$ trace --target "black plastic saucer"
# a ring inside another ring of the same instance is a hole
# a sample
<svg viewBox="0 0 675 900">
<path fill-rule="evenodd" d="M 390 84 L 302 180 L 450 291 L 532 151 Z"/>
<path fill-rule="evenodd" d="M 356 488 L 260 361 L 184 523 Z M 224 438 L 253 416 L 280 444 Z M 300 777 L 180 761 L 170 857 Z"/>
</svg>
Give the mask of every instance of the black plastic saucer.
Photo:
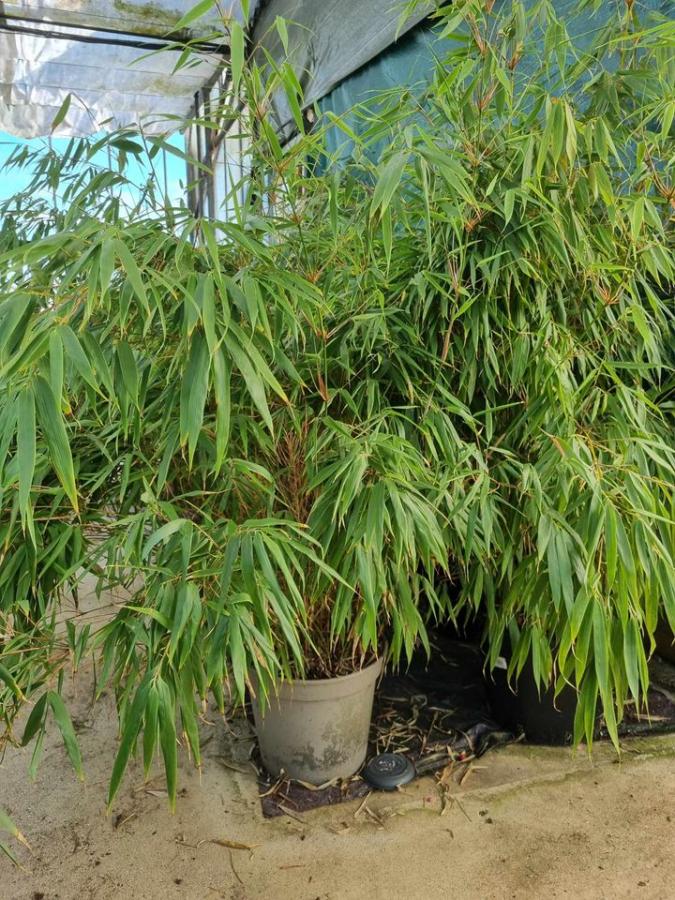
<svg viewBox="0 0 675 900">
<path fill-rule="evenodd" d="M 383 753 L 372 758 L 368 763 L 363 771 L 362 776 L 367 783 L 376 789 L 388 791 L 394 790 L 399 786 L 409 783 L 415 776 L 416 772 L 415 767 L 408 757 L 399 753 Z"/>
</svg>

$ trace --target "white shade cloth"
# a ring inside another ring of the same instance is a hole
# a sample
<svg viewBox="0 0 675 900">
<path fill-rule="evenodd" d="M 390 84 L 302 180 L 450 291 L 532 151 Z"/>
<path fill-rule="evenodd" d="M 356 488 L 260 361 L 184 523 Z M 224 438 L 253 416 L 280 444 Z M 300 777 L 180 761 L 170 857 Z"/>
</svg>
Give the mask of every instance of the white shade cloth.
<svg viewBox="0 0 675 900">
<path fill-rule="evenodd" d="M 0 130 L 25 138 L 50 135 L 55 117 L 70 93 L 71 97 L 65 118 L 52 133 L 59 135 L 84 135 L 127 126 L 141 127 L 148 135 L 175 130 L 189 112 L 196 92 L 211 80 L 222 65 L 227 53 L 227 23 L 233 17 L 244 24 L 241 0 L 226 0 L 190 25 L 190 38 L 203 38 L 209 42 L 194 53 L 189 65 L 176 69 L 180 50 L 156 49 L 167 43 L 166 36 L 183 16 L 196 5 L 196 0 L 67 0 L 22 0 L 12 3 L 0 3 Z M 252 15 L 254 2 L 249 4 Z"/>
</svg>

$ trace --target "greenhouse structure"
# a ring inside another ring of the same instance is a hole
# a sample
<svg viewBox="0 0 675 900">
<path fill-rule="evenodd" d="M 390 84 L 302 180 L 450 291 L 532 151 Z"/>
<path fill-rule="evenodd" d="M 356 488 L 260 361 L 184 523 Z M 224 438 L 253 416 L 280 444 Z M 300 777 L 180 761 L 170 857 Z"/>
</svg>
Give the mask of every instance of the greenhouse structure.
<svg viewBox="0 0 675 900">
<path fill-rule="evenodd" d="M 384 898 L 668 898 L 675 889 L 675 0 L 38 0 L 6 0 L 0 4 L 0 900 L 187 898 L 361 900 Z"/>
</svg>

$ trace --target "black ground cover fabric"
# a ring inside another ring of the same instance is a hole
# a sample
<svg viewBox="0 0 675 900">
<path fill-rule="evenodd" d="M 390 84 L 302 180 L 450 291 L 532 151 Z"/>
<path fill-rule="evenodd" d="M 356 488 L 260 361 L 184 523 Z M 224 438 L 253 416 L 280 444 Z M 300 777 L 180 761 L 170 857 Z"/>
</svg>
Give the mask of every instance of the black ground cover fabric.
<svg viewBox="0 0 675 900">
<path fill-rule="evenodd" d="M 431 661 L 427 663 L 425 654 L 418 655 L 406 672 L 384 676 L 378 687 L 375 700 L 368 758 L 377 753 L 404 752 L 415 764 L 419 774 L 443 768 L 453 761 L 462 762 L 480 756 L 489 748 L 512 740 L 514 735 L 503 730 L 492 718 L 482 670 L 482 657 L 477 647 L 436 635 Z M 258 757 L 259 783 L 263 813 L 270 817 L 307 810 L 363 797 L 372 789 L 358 774 L 354 778 L 316 790 L 290 780 L 274 781 L 265 773 Z"/>
<path fill-rule="evenodd" d="M 440 770 L 451 764 L 464 763 L 483 755 L 489 749 L 525 737 L 507 730 L 499 722 L 501 710 L 491 707 L 490 698 L 495 693 L 487 691 L 482 652 L 476 645 L 436 634 L 433 639 L 433 650 L 429 662 L 424 653 L 418 654 L 407 671 L 385 676 L 377 687 L 367 760 L 377 753 L 398 752 L 406 754 L 415 764 L 418 775 Z M 364 797 L 373 789 L 359 776 L 318 789 L 288 780 L 275 781 L 265 772 L 256 749 L 252 758 L 258 772 L 258 782 L 263 814 L 268 817 L 297 813 Z M 675 703 L 664 673 L 667 669 L 675 679 L 675 668 L 665 663 L 653 672 L 654 683 L 649 693 L 649 715 L 639 714 L 629 704 L 619 730 L 620 736 L 627 737 L 675 731 Z M 600 720 L 598 731 L 598 739 L 608 738 Z"/>
</svg>

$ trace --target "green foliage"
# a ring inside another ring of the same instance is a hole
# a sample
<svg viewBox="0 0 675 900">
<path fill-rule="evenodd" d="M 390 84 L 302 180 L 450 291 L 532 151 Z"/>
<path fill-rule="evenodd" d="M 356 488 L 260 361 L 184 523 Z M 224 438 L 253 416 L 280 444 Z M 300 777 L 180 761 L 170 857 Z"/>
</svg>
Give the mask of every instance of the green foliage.
<svg viewBox="0 0 675 900">
<path fill-rule="evenodd" d="M 557 47 L 566 40 L 564 27 L 541 2 L 528 18 L 517 3 L 498 29 L 472 4 L 439 13 L 458 39 L 426 99 L 368 112 L 352 165 L 319 175 L 320 129 L 282 149 L 263 111 L 275 89 L 298 99 L 298 85 L 286 65 L 265 78 L 241 62 L 241 86 L 250 100 L 241 125 L 251 141 L 250 203 L 235 221 L 208 223 L 151 203 L 125 217 L 104 173 L 90 171 L 67 206 L 21 210 L 3 232 L 0 283 L 0 642 L 0 706 L 8 730 L 26 698 L 36 699 L 23 739 L 35 741 L 34 766 L 50 710 L 77 770 L 81 765 L 66 708 L 46 685 L 55 673 L 93 653 L 97 658 L 97 692 L 115 686 L 122 737 L 108 793 L 111 804 L 141 735 L 145 770 L 162 751 L 171 801 L 175 800 L 178 739 L 199 765 L 199 706 L 212 694 L 220 706 L 243 699 L 251 671 L 266 692 L 278 678 L 339 674 L 382 652 L 403 662 L 426 637 L 429 620 L 483 615 L 490 665 L 509 634 L 512 675 L 530 658 L 538 683 L 579 689 L 576 739 L 591 738 L 599 699 L 612 737 L 629 697 L 642 705 L 648 684 L 647 660 L 659 615 L 675 625 L 673 497 L 673 251 L 672 22 L 642 31 L 630 11 L 587 53 L 549 78 L 550 53 L 533 78 L 519 78 L 531 24 Z M 59 603 L 88 574 L 129 598 L 99 630 L 56 627 Z M 74 169 L 52 157 L 35 184 L 57 171 L 70 185 Z M 382 162 L 372 163 L 368 148 L 386 134 L 391 144 Z"/>
<path fill-rule="evenodd" d="M 0 832 L 6 833 L 27 847 L 29 846 L 25 837 L 3 809 L 0 806 Z M 18 861 L 14 852 L 5 842 L 0 841 L 0 852 L 8 857 L 15 865 L 19 865 Z"/>
</svg>

